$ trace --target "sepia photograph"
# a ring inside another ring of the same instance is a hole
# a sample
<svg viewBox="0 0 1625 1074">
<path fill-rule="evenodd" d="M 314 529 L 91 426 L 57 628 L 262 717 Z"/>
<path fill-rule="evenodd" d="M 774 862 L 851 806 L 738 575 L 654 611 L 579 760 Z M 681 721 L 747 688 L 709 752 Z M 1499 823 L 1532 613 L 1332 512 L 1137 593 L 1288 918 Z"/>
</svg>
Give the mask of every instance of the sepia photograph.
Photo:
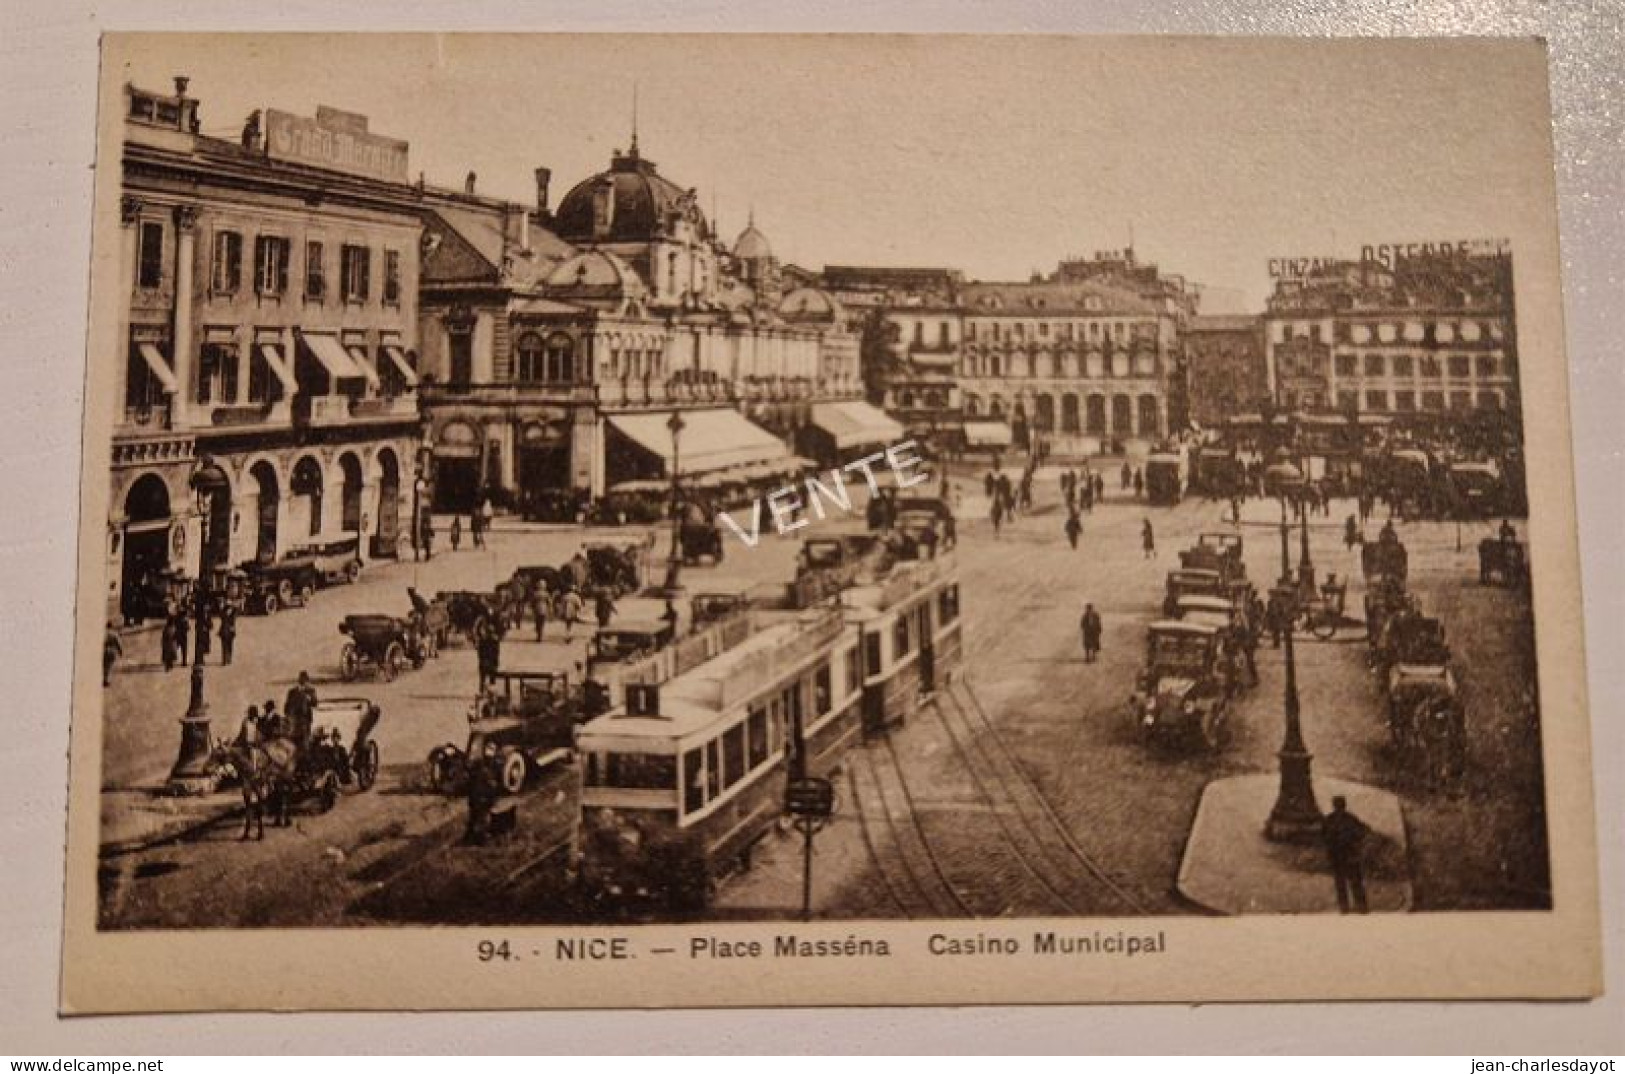
<svg viewBox="0 0 1625 1074">
<path fill-rule="evenodd" d="M 111 34 L 103 38 L 88 342 L 63 1006 L 70 1011 L 423 1006 L 530 1006 L 1590 995 L 1600 988 L 1590 762 L 1545 50 L 1534 40 L 1303 41 L 1182 38 L 269 34 Z M 231 979 L 217 960 L 279 949 L 333 970 Z M 1299 952 L 1281 974 L 1235 968 L 1285 949 Z"/>
</svg>

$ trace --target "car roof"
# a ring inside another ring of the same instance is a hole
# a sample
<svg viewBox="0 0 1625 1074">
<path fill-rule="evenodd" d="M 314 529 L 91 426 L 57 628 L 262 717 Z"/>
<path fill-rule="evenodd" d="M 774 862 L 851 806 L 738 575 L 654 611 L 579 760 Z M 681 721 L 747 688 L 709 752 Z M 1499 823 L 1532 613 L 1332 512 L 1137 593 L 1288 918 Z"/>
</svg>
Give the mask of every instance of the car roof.
<svg viewBox="0 0 1625 1074">
<path fill-rule="evenodd" d="M 1234 605 L 1227 598 L 1206 594 L 1188 594 L 1178 597 L 1177 604 L 1181 609 L 1206 610 L 1222 611 L 1229 615 L 1234 609 Z"/>
<path fill-rule="evenodd" d="M 1218 625 L 1182 620 L 1171 620 L 1165 619 L 1154 621 L 1149 625 L 1148 630 L 1155 634 L 1183 634 L 1208 637 L 1215 635 L 1221 630 Z"/>
</svg>

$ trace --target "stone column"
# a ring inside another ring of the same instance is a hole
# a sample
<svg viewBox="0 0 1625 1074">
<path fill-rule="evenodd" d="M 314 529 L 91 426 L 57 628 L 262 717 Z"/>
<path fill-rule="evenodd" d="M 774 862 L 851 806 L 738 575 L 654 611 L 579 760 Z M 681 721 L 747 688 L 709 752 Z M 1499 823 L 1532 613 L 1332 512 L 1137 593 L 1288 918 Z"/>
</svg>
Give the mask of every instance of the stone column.
<svg viewBox="0 0 1625 1074">
<path fill-rule="evenodd" d="M 193 310 L 193 286 L 195 255 L 195 229 L 197 210 L 195 206 L 181 205 L 174 211 L 177 240 L 174 287 L 173 328 L 174 372 L 179 386 L 172 403 L 173 425 L 178 428 L 186 427 L 190 421 L 195 378 Z"/>
<path fill-rule="evenodd" d="M 134 292 L 140 216 L 142 202 L 136 197 L 125 195 L 121 200 L 121 225 L 119 259 L 118 311 L 115 362 L 115 389 L 114 404 L 117 423 L 122 423 L 128 388 L 127 382 L 131 343 L 129 313 Z"/>
</svg>

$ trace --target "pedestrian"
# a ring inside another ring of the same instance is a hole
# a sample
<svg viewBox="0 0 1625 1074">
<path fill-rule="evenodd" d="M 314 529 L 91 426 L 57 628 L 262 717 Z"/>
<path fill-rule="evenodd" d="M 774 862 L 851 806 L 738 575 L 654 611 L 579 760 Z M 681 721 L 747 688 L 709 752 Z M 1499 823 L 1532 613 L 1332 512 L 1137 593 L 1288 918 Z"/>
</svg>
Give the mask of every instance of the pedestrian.
<svg viewBox="0 0 1625 1074">
<path fill-rule="evenodd" d="M 1515 529 L 1508 519 L 1504 518 L 1499 528 L 1499 539 L 1504 543 L 1516 543 L 1517 539 L 1517 534 Z"/>
<path fill-rule="evenodd" d="M 109 624 L 106 629 L 104 639 L 103 670 L 103 688 L 111 686 L 112 674 L 117 661 L 123 657 L 123 651 L 122 644 L 113 625 Z"/>
<path fill-rule="evenodd" d="M 991 519 L 996 539 L 999 535 L 1004 516 L 1004 507 L 1002 498 L 995 498 L 992 505 L 991 512 Z"/>
<path fill-rule="evenodd" d="M 297 744 L 306 744 L 310 732 L 318 697 L 307 671 L 301 670 L 295 685 L 290 688 L 284 702 L 284 713 L 288 726 L 288 734 Z"/>
<path fill-rule="evenodd" d="M 574 589 L 570 589 L 564 594 L 561 604 L 561 613 L 566 630 L 566 642 L 569 643 L 573 637 L 573 631 L 576 624 L 582 621 L 581 617 L 584 609 L 584 602 L 580 593 Z"/>
<path fill-rule="evenodd" d="M 174 627 L 175 643 L 177 662 L 182 664 L 186 663 L 189 637 L 189 623 L 184 607 L 177 607 L 173 614 L 172 619 Z"/>
<path fill-rule="evenodd" d="M 240 724 L 235 744 L 245 747 L 257 746 L 262 739 L 263 735 L 259 708 L 251 704 L 247 708 L 246 713 Z"/>
<path fill-rule="evenodd" d="M 1074 510 L 1069 514 L 1065 524 L 1065 534 L 1073 551 L 1077 549 L 1082 529 L 1082 525 L 1078 513 Z"/>
<path fill-rule="evenodd" d="M 1346 797 L 1339 795 L 1332 798 L 1332 811 L 1323 818 L 1323 833 L 1335 883 L 1338 906 L 1341 913 L 1368 913 L 1368 908 L 1363 876 L 1363 849 L 1372 829 L 1347 809 Z"/>
<path fill-rule="evenodd" d="M 166 616 L 161 632 L 161 657 L 165 672 L 171 671 L 177 662 L 176 628 L 174 615 Z"/>
<path fill-rule="evenodd" d="M 494 507 L 488 494 L 483 500 L 480 507 L 481 525 L 478 546 L 482 548 L 485 547 L 486 536 L 489 532 L 494 518 Z"/>
<path fill-rule="evenodd" d="M 468 817 L 463 840 L 464 845 L 481 845 L 485 842 L 492 810 L 500 798 L 501 787 L 496 743 L 487 742 L 478 758 L 473 758 L 467 786 Z"/>
<path fill-rule="evenodd" d="M 431 515 L 426 511 L 422 516 L 420 527 L 420 544 L 422 549 L 424 561 L 432 560 L 433 543 L 435 534 Z"/>
<path fill-rule="evenodd" d="M 1154 531 L 1150 520 L 1147 518 L 1143 520 L 1141 533 L 1144 558 L 1150 559 L 1155 558 L 1156 554 Z"/>
<path fill-rule="evenodd" d="M 461 516 L 454 516 L 449 532 L 449 536 L 452 549 L 455 552 L 459 551 L 462 537 L 462 525 Z M 476 547 L 478 543 L 478 534 L 477 523 L 471 523 L 471 527 L 474 531 Z"/>
<path fill-rule="evenodd" d="M 545 580 L 539 579 L 531 594 L 531 610 L 535 622 L 536 640 L 539 644 L 544 641 L 545 626 L 550 613 L 552 600 L 549 588 Z"/>
<path fill-rule="evenodd" d="M 480 690 L 484 691 L 489 685 L 494 684 L 500 666 L 501 632 L 494 623 L 486 620 L 476 640 L 477 658 Z"/>
<path fill-rule="evenodd" d="M 1357 545 L 1362 543 L 1362 538 L 1358 524 L 1354 515 L 1348 515 L 1345 520 L 1344 537 L 1346 549 L 1352 550 Z"/>
<path fill-rule="evenodd" d="M 1267 628 L 1271 636 L 1272 648 L 1280 649 L 1285 628 L 1285 609 L 1281 598 L 1278 592 L 1272 591 L 1265 609 L 1265 619 Z"/>
<path fill-rule="evenodd" d="M 1238 526 L 1240 523 L 1241 499 L 1237 496 L 1231 495 L 1230 500 L 1232 519 Z"/>
<path fill-rule="evenodd" d="M 1137 467 L 1133 473 L 1132 481 L 1134 494 L 1136 498 L 1142 497 L 1144 490 L 1144 482 L 1143 469 Z"/>
<path fill-rule="evenodd" d="M 679 613 L 675 603 L 671 598 L 667 598 L 664 609 L 660 618 L 665 624 L 672 638 L 676 638 L 679 622 Z"/>
<path fill-rule="evenodd" d="M 237 631 L 237 613 L 233 605 L 227 604 L 221 609 L 219 632 L 222 660 L 222 666 L 230 665 L 233 657 L 235 639 Z"/>
<path fill-rule="evenodd" d="M 986 497 L 991 500 L 994 496 L 997 485 L 997 478 L 993 471 L 989 471 L 986 475 L 984 481 L 984 488 Z"/>
<path fill-rule="evenodd" d="M 607 628 L 612 618 L 618 611 L 610 591 L 605 588 L 599 588 L 596 592 L 594 598 L 594 607 L 596 620 L 600 629 Z"/>
<path fill-rule="evenodd" d="M 288 736 L 288 729 L 285 719 L 277 710 L 275 700 L 267 699 L 263 705 L 259 723 L 262 739 L 280 738 Z"/>
<path fill-rule="evenodd" d="M 474 547 L 478 549 L 485 547 L 485 525 L 483 515 L 476 509 L 470 513 L 469 528 Z"/>
<path fill-rule="evenodd" d="M 1096 662 L 1101 647 L 1102 627 L 1102 620 L 1092 603 L 1087 603 L 1080 624 L 1086 664 Z"/>
<path fill-rule="evenodd" d="M 1093 481 L 1094 489 L 1094 501 L 1100 503 L 1104 503 L 1104 486 L 1105 484 L 1103 474 L 1096 474 Z"/>
<path fill-rule="evenodd" d="M 1130 488 L 1132 480 L 1132 470 L 1126 459 L 1122 465 L 1120 472 L 1120 488 L 1125 491 Z"/>
</svg>

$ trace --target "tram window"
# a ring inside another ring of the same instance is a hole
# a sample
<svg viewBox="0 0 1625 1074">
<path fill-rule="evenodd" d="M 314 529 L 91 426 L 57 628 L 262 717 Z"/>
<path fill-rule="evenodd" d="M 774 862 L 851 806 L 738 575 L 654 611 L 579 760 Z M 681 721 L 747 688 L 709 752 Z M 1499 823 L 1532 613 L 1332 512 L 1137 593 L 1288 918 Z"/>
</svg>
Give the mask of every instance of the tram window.
<svg viewBox="0 0 1625 1074">
<path fill-rule="evenodd" d="M 958 614 L 957 601 L 957 589 L 951 586 L 944 589 L 939 596 L 939 619 L 944 625 L 956 619 Z"/>
<path fill-rule="evenodd" d="M 671 789 L 676 781 L 675 758 L 665 755 L 625 753 L 607 753 L 595 756 L 596 763 L 589 766 L 588 780 L 596 785 L 625 789 Z"/>
<path fill-rule="evenodd" d="M 894 625 L 894 647 L 896 656 L 900 658 L 909 652 L 909 638 L 908 619 L 900 614 Z"/>
<path fill-rule="evenodd" d="M 694 812 L 703 807 L 705 800 L 705 783 L 701 749 L 694 749 L 686 752 L 683 757 L 684 809 L 688 812 Z"/>
<path fill-rule="evenodd" d="M 803 714 L 803 702 L 800 681 L 786 688 L 783 695 L 786 709 L 793 724 L 799 724 Z"/>
<path fill-rule="evenodd" d="M 723 737 L 724 771 L 725 785 L 731 785 L 739 781 L 746 772 L 745 755 L 746 757 L 745 728 L 744 724 L 736 724 L 725 732 Z"/>
<path fill-rule="evenodd" d="M 846 671 L 846 689 L 848 694 L 856 693 L 860 689 L 862 681 L 862 675 L 858 648 L 854 646 L 847 650 L 844 658 Z"/>
<path fill-rule="evenodd" d="M 881 670 L 883 665 L 881 639 L 879 633 L 865 635 L 864 641 L 865 657 L 864 666 L 868 674 L 878 674 Z"/>
<path fill-rule="evenodd" d="M 713 740 L 708 743 L 706 748 L 707 758 L 707 796 L 713 798 L 719 794 L 722 786 L 722 776 L 720 746 L 718 740 Z"/>
<path fill-rule="evenodd" d="M 814 701 L 815 713 L 820 716 L 828 714 L 832 707 L 832 677 L 830 668 L 827 664 L 818 668 L 814 681 Z"/>
<path fill-rule="evenodd" d="M 753 770 L 767 759 L 770 751 L 767 712 L 763 709 L 757 708 L 751 710 L 748 719 L 748 740 L 749 766 Z"/>
</svg>

